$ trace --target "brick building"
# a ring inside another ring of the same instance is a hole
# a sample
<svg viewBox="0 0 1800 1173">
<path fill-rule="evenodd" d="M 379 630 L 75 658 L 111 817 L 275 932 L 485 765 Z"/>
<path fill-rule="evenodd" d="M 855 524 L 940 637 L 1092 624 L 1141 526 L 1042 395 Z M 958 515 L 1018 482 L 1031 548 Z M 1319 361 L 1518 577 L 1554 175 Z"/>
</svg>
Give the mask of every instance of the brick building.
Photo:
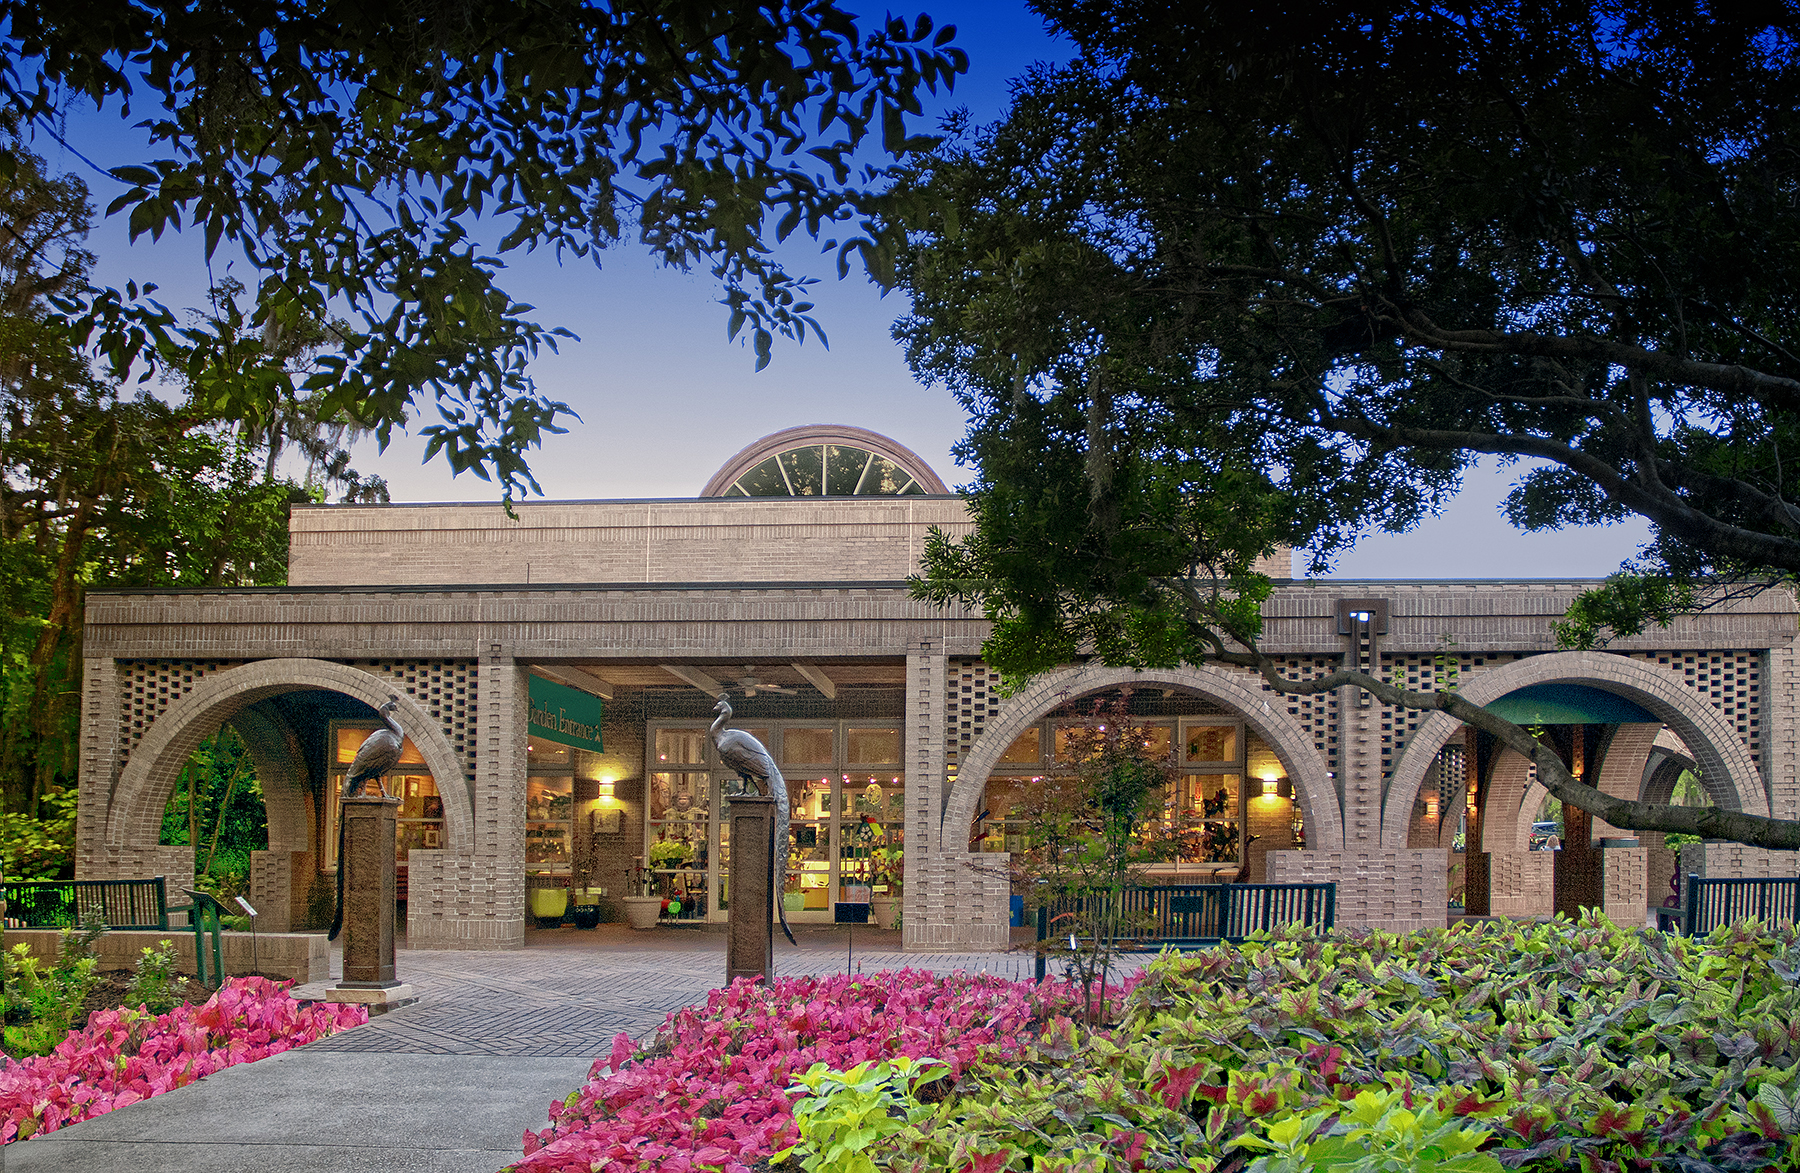
<svg viewBox="0 0 1800 1173">
<path fill-rule="evenodd" d="M 400 795 L 407 935 L 411 947 L 519 948 L 529 887 L 559 885 L 625 891 L 638 864 L 689 919 L 720 919 L 730 892 L 719 770 L 705 735 L 716 693 L 729 686 L 738 716 L 781 760 L 795 810 L 786 901 L 791 921 L 826 920 L 845 883 L 870 883 L 877 900 L 897 897 L 908 947 L 974 949 L 1004 944 L 1009 908 L 1005 858 L 1021 829 L 1009 816 L 1026 782 L 1046 770 L 1063 727 L 1094 699 L 1130 687 L 1134 709 L 1182 761 L 1178 803 L 1208 818 L 1207 847 L 1165 868 L 1177 880 L 1337 880 L 1340 923 L 1407 927 L 1444 923 L 1449 897 L 1463 893 L 1471 912 L 1531 914 L 1593 903 L 1629 920 L 1661 901 L 1676 863 L 1655 835 L 1617 848 L 1618 832 L 1572 823 L 1564 852 L 1531 851 L 1531 822 L 1544 796 L 1527 763 L 1435 714 L 1390 711 L 1356 690 L 1290 699 L 1236 669 L 1132 671 L 1073 665 L 1005 698 L 981 658 L 983 618 L 910 600 L 904 585 L 930 528 L 966 532 L 964 506 L 913 453 L 850 427 L 781 432 L 739 452 L 694 499 L 527 503 L 516 506 L 410 505 L 296 507 L 286 589 L 95 592 L 88 598 L 77 875 L 191 877 L 190 849 L 158 845 L 161 816 L 189 753 L 226 722 L 250 745 L 268 805 L 269 848 L 253 857 L 251 894 L 270 930 L 303 922 L 332 871 L 336 782 L 382 701 L 397 695 L 409 748 L 389 787 Z M 1610 792 L 1665 800 L 1685 769 L 1723 806 L 1797 819 L 1794 599 L 1772 592 L 1591 653 L 1555 652 L 1549 629 L 1584 582 L 1285 582 L 1266 603 L 1266 647 L 1298 679 L 1353 662 L 1428 688 L 1452 671 L 1466 696 L 1553 728 L 1575 769 Z M 1794 874 L 1792 857 L 1712 843 L 1689 859 L 1712 874 Z"/>
</svg>

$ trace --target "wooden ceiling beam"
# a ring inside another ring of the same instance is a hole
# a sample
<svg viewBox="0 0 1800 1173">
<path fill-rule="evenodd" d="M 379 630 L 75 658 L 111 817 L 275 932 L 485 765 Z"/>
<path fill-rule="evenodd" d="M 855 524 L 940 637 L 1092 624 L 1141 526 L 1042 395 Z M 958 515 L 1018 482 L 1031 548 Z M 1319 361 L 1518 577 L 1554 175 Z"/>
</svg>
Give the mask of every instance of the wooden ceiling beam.
<svg viewBox="0 0 1800 1173">
<path fill-rule="evenodd" d="M 828 699 L 835 699 L 837 694 L 837 685 L 820 666 L 795 662 L 790 666 Z"/>
</svg>

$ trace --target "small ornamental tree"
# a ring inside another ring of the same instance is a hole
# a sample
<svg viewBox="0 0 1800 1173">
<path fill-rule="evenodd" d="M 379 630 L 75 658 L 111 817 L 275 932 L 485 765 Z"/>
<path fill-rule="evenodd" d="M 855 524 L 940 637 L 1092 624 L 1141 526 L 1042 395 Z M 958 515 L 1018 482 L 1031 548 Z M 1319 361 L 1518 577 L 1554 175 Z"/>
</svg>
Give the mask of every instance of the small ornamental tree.
<svg viewBox="0 0 1800 1173">
<path fill-rule="evenodd" d="M 1173 857 L 1185 828 L 1177 825 L 1164 806 L 1176 780 L 1173 757 L 1156 753 L 1149 730 L 1131 717 L 1129 693 L 1116 699 L 1097 701 L 1081 726 L 1069 729 L 1050 773 L 1030 787 L 1017 812 L 1027 826 L 1028 847 L 1014 855 L 1014 879 L 1028 889 L 1031 906 L 1051 909 L 1051 935 L 1038 947 L 1066 955 L 1084 989 L 1088 1021 L 1105 1016 L 1105 978 L 1118 950 L 1118 942 L 1144 926 L 1126 908 L 1125 894 L 1138 868 Z"/>
</svg>

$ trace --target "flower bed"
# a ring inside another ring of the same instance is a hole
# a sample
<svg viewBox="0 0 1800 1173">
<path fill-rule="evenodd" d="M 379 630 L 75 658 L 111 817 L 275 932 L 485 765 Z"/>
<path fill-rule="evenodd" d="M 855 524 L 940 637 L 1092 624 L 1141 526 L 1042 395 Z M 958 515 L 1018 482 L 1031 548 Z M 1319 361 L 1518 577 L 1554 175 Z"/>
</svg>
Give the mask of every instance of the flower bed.
<svg viewBox="0 0 1800 1173">
<path fill-rule="evenodd" d="M 1123 1023 L 1106 1036 L 1081 1036 L 1066 1022 L 1047 1032 L 1014 1065 L 972 1067 L 950 1095 L 929 1103 L 893 1067 L 807 1080 L 846 1106 L 809 1101 L 800 1161 L 844 1144 L 836 1129 L 857 1097 L 886 1096 L 893 1108 L 864 1155 L 877 1168 L 967 1171 L 1148 1168 L 1276 1173 L 1346 1170 L 1532 1171 L 1731 1173 L 1762 1169 L 1800 1170 L 1800 950 L 1794 928 L 1738 924 L 1699 941 L 1617 926 L 1594 914 L 1575 924 L 1493 923 L 1413 933 L 1287 931 L 1270 942 L 1158 960 L 1134 988 Z"/>
<path fill-rule="evenodd" d="M 182 1005 L 161 1016 L 124 1008 L 92 1013 L 85 1028 L 73 1032 L 49 1054 L 9 1064 L 0 1073 L 0 1144 L 23 1140 L 186 1085 L 223 1068 L 260 1059 L 367 1022 L 364 1008 L 321 1003 L 304 1006 L 287 994 L 287 985 L 259 977 L 232 977 L 203 1005 Z"/>
<path fill-rule="evenodd" d="M 610 1058 L 597 1062 L 587 1084 L 550 1108 L 551 1128 L 524 1136 L 526 1159 L 514 1167 L 519 1173 L 588 1173 L 595 1169 L 651 1169 L 672 1173 L 710 1169 L 738 1173 L 796 1140 L 788 1086 L 815 1063 L 843 1066 L 900 1055 L 937 1057 L 958 1073 L 974 1062 L 1002 1063 L 1023 1052 L 1047 1018 L 1072 1006 L 1070 991 L 1048 982 L 1041 988 L 985 976 L 938 977 L 927 972 L 906 970 L 850 977 L 782 979 L 769 988 L 741 981 L 711 994 L 706 1005 L 675 1012 L 647 1051 L 637 1051 L 629 1035 L 618 1035 Z"/>
<path fill-rule="evenodd" d="M 1284 931 L 1262 942 L 1157 960 L 1130 992 L 1122 1021 L 1109 1031 L 1077 1028 L 1071 988 L 906 973 L 736 986 L 673 1016 L 646 1053 L 622 1035 L 586 1086 L 551 1108 L 552 1128 L 528 1136 L 519 1173 L 742 1172 L 796 1144 L 784 1168 L 1000 1172 L 1004 1170 L 1429 1170 L 1737 1173 L 1761 1169 L 1800 1171 L 1800 945 L 1793 926 L 1734 925 L 1695 941 L 1589 918 L 1578 924 L 1483 924 L 1414 933 Z M 895 1056 L 938 1058 L 948 1070 L 910 1068 Z M 797 1125 L 793 1106 L 811 1094 Z"/>
</svg>

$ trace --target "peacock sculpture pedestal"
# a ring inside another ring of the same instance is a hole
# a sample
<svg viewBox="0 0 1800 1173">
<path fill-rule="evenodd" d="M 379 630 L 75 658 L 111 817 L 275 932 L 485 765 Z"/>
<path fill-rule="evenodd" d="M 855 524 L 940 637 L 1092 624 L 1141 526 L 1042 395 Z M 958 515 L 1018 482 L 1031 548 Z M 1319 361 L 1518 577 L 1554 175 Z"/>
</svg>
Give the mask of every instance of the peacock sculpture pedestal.
<svg viewBox="0 0 1800 1173">
<path fill-rule="evenodd" d="M 775 821 L 775 799 L 758 795 L 740 795 L 730 798 L 727 809 L 730 829 L 731 858 L 727 945 L 726 984 L 739 978 L 762 979 L 766 984 L 774 981 L 773 920 L 774 916 L 773 863 Z"/>
<path fill-rule="evenodd" d="M 344 871 L 343 946 L 343 975 L 338 984 L 327 989 L 326 1001 L 363 1004 L 375 1015 L 418 1000 L 413 988 L 396 977 L 396 867 L 395 842 L 398 799 L 363 795 L 342 799 L 343 849 L 339 865 Z"/>
</svg>

